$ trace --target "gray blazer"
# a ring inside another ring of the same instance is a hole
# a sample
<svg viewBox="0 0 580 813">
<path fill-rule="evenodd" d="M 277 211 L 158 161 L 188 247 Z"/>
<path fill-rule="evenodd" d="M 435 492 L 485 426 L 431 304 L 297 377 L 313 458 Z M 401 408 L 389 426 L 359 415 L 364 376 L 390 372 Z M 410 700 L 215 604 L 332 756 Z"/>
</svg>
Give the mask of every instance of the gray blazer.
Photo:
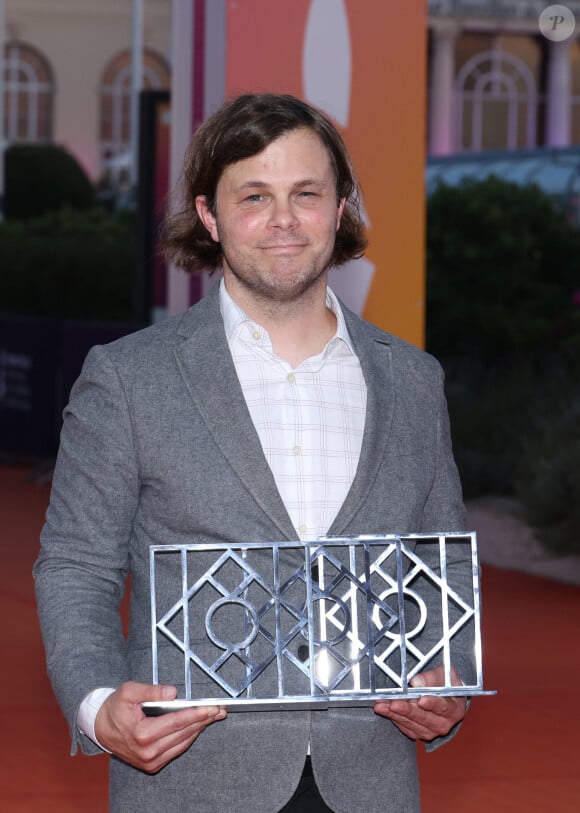
<svg viewBox="0 0 580 813">
<path fill-rule="evenodd" d="M 39 613 L 51 681 L 72 733 L 73 750 L 98 751 L 74 726 L 79 703 L 96 686 L 116 686 L 128 679 L 151 683 L 148 546 L 221 541 L 296 539 L 296 534 L 280 496 L 251 421 L 226 341 L 216 290 L 187 312 L 90 352 L 66 409 L 49 510 L 34 571 Z M 298 783 L 309 741 L 316 780 L 328 805 L 338 813 L 400 813 L 420 810 L 415 745 L 389 721 L 364 708 L 312 711 L 237 713 L 208 728 L 187 752 L 152 777 L 111 758 L 111 810 L 121 813 L 152 811 L 211 813 L 274 813 L 288 801 Z M 432 532 L 464 529 L 464 511 L 458 477 L 452 455 L 441 370 L 434 358 L 345 311 L 348 328 L 361 363 L 368 389 L 366 422 L 360 462 L 352 487 L 329 533 L 335 535 Z M 128 636 L 124 637 L 118 609 L 128 573 L 131 577 L 131 607 Z M 449 568 L 468 583 L 471 571 L 470 561 L 449 562 Z M 457 670 L 473 681 L 473 668 L 468 651 Z M 174 680 L 179 690 L 182 670 L 177 659 Z M 212 693 L 200 687 L 201 697 Z"/>
</svg>

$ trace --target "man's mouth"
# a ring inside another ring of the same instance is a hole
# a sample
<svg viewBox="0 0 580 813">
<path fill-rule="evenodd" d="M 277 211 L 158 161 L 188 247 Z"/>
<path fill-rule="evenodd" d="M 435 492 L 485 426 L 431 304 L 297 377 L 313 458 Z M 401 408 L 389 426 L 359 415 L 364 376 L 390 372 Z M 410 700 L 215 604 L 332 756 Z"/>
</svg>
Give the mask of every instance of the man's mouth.
<svg viewBox="0 0 580 813">
<path fill-rule="evenodd" d="M 286 242 L 284 243 L 273 243 L 263 244 L 259 247 L 265 251 L 276 254 L 293 253 L 298 253 L 306 247 L 308 243 L 302 242 Z"/>
</svg>

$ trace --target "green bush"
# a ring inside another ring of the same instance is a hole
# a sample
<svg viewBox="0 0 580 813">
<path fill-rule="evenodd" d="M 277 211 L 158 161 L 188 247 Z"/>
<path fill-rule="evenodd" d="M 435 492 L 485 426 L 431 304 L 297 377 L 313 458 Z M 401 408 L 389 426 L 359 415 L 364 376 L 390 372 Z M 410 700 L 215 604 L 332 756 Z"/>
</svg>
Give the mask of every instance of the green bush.
<svg viewBox="0 0 580 813">
<path fill-rule="evenodd" d="M 536 187 L 522 187 L 493 178 L 481 182 L 467 181 L 458 187 L 439 186 L 428 199 L 427 222 L 427 349 L 440 358 L 446 373 L 446 383 L 455 452 L 466 498 L 489 494 L 516 496 L 521 500 L 528 520 L 548 550 L 561 553 L 580 550 L 575 528 L 580 520 L 580 322 L 580 232 L 571 225 L 549 197 Z"/>
<path fill-rule="evenodd" d="M 31 220 L 24 221 L 8 220 L 0 224 L 0 313 L 4 314 L 100 321 L 127 321 L 131 319 L 132 276 L 135 260 L 134 219 L 131 215 L 112 216 L 99 209 L 83 212 L 62 209 Z"/>
<path fill-rule="evenodd" d="M 533 430 L 524 446 L 524 451 L 516 483 L 516 494 L 523 506 L 524 516 L 539 540 L 547 550 L 557 555 L 580 554 L 580 382 L 577 378 L 573 386 L 568 379 L 563 388 L 554 389 L 550 394 L 554 402 L 551 410 L 539 411 Z"/>
<path fill-rule="evenodd" d="M 547 347 L 560 347 L 564 351 L 577 350 L 580 345 L 580 310 L 575 299 L 580 288 L 578 261 L 580 254 L 580 232 L 572 227 L 547 195 L 535 186 L 520 186 L 491 177 L 483 182 L 465 181 L 458 187 L 439 186 L 429 197 L 427 209 L 427 346 L 436 356 L 447 357 L 459 353 L 490 365 L 512 353 L 537 353 Z"/>
<path fill-rule="evenodd" d="M 5 218 L 10 219 L 26 219 L 38 217 L 50 211 L 56 211 L 66 206 L 80 210 L 85 210 L 95 206 L 96 202 L 95 191 L 87 175 L 74 157 L 63 148 L 49 144 L 17 144 L 9 147 L 5 153 Z"/>
<path fill-rule="evenodd" d="M 535 366 L 527 359 L 512 355 L 491 367 L 469 357 L 441 358 L 446 374 L 446 388 L 453 438 L 455 457 L 460 473 L 465 497 L 470 498 L 485 495 L 512 495 L 514 490 L 515 467 L 522 453 L 522 442 L 533 420 L 535 397 L 537 385 Z"/>
</svg>

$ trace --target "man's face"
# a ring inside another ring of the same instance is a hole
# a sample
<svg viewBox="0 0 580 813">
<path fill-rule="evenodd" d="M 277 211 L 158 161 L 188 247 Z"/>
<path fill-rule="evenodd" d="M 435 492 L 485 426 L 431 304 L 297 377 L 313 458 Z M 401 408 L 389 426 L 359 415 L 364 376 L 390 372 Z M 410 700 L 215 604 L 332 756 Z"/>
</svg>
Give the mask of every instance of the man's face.
<svg viewBox="0 0 580 813">
<path fill-rule="evenodd" d="M 224 258 L 223 264 L 224 278 L 229 292 L 242 306 L 248 302 L 275 303 L 296 302 L 314 285 L 325 286 L 327 270 L 345 200 L 337 201 L 336 184 L 328 152 L 320 138 L 310 129 L 302 128 L 290 132 L 275 140 L 259 154 L 230 165 L 224 170 L 217 187 L 215 215 L 208 210 L 205 197 L 201 196 L 196 199 L 197 211 L 214 241 L 220 242 Z"/>
</svg>

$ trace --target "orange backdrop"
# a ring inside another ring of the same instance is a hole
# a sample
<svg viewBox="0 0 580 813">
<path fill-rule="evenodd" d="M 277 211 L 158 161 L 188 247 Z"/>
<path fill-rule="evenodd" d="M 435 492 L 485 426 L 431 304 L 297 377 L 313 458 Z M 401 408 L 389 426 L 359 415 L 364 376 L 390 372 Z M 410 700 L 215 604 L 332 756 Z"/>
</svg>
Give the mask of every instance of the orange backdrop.
<svg viewBox="0 0 580 813">
<path fill-rule="evenodd" d="M 303 76 L 304 45 L 308 20 L 316 2 L 318 11 L 332 15 L 341 2 L 346 12 L 351 63 L 349 111 L 348 120 L 341 129 L 354 161 L 361 183 L 370 226 L 370 245 L 366 256 L 376 269 L 362 313 L 367 319 L 421 347 L 424 341 L 424 193 L 427 10 L 425 0 L 406 0 L 396 3 L 383 0 L 294 0 L 290 6 L 278 0 L 238 0 L 228 4 L 227 33 L 227 96 L 244 91 L 289 92 L 306 99 Z M 336 50 L 331 56 L 323 35 L 316 56 L 321 71 L 332 74 L 336 61 Z"/>
</svg>

